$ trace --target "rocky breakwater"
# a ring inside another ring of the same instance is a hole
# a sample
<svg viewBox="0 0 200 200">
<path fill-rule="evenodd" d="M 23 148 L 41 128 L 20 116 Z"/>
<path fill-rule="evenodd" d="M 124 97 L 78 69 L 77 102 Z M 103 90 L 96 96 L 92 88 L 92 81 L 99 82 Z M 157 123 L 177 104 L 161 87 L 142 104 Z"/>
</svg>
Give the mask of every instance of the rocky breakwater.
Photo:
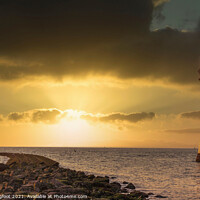
<svg viewBox="0 0 200 200">
<path fill-rule="evenodd" d="M 23 154 L 0 153 L 0 156 L 5 156 L 9 158 L 8 162 L 5 164 L 0 164 L 0 199 L 70 199 L 86 199 L 119 200 L 144 200 L 149 196 L 142 192 L 135 190 L 135 186 L 131 183 L 125 182 L 123 184 L 123 188 L 120 183 L 116 182 L 110 182 L 110 178 L 106 176 L 104 177 L 91 175 L 87 175 L 81 171 L 77 171 L 60 167 L 58 162 L 52 160 L 42 156 L 37 155 Z"/>
</svg>

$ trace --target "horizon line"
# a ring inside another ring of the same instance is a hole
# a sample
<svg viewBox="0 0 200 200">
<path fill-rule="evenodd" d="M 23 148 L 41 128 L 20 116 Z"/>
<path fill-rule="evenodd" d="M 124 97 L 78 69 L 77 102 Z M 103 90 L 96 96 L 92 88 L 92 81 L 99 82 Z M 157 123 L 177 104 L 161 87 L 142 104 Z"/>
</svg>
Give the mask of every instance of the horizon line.
<svg viewBox="0 0 200 200">
<path fill-rule="evenodd" d="M 68 146 L 0 146 L 0 148 L 103 148 L 101 149 L 105 148 L 109 148 L 112 149 L 116 148 L 121 149 L 198 149 L 198 145 L 196 148 L 196 146 L 192 147 L 105 147 L 107 146 L 103 147 L 93 147 L 95 146 L 89 147 L 91 146 L 86 147 L 76 146 L 78 147 Z"/>
</svg>

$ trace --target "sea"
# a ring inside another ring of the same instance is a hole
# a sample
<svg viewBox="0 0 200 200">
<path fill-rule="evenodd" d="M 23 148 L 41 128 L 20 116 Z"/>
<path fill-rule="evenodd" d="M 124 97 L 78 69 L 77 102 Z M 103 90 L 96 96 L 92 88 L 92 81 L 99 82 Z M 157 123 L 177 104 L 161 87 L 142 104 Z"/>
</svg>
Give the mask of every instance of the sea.
<svg viewBox="0 0 200 200">
<path fill-rule="evenodd" d="M 132 182 L 136 187 L 136 189 L 147 193 L 154 193 L 149 199 L 158 199 L 155 195 L 161 195 L 171 200 L 200 200 L 200 163 L 195 162 L 197 153 L 197 149 L 187 149 L 145 148 L 76 148 L 54 147 L 35 147 L 31 148 L 25 147 L 0 147 L 0 152 L 27 153 L 41 155 L 58 161 L 62 167 L 86 172 L 88 174 L 92 174 L 104 176 L 109 176 L 113 182 L 116 181 L 122 183 L 123 181 Z M 6 162 L 7 158 L 0 157 L 0 162 Z"/>
</svg>

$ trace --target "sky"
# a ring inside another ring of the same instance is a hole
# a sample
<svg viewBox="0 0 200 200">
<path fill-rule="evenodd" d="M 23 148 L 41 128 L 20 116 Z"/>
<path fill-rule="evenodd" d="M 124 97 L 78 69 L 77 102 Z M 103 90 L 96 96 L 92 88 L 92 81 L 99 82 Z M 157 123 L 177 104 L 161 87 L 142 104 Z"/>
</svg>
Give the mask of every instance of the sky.
<svg viewBox="0 0 200 200">
<path fill-rule="evenodd" d="M 145 148 L 196 148 L 200 142 L 200 84 L 198 70 L 200 66 L 200 0 L 194 0 L 83 0 L 45 0 L 41 1 L 29 0 L 0 0 L 0 7 L 0 146 L 49 146 L 72 147 L 122 147 Z"/>
</svg>

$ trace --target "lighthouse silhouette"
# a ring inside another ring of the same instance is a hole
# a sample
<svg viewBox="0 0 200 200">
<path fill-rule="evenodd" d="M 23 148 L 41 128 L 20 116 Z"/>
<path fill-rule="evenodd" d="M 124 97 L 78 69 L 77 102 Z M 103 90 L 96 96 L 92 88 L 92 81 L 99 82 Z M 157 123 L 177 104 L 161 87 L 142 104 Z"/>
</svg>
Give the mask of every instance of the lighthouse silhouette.
<svg viewBox="0 0 200 200">
<path fill-rule="evenodd" d="M 198 72 L 200 76 L 200 68 L 198 71 Z M 199 76 L 199 80 L 200 82 L 200 78 Z"/>
<path fill-rule="evenodd" d="M 200 144 L 199 146 L 198 151 L 196 159 L 196 162 L 200 162 Z M 200 76 L 200 68 L 198 71 L 198 72 Z M 199 80 L 200 82 L 200 77 Z"/>
<path fill-rule="evenodd" d="M 199 146 L 198 151 L 196 159 L 196 162 L 200 162 L 200 144 Z"/>
</svg>

